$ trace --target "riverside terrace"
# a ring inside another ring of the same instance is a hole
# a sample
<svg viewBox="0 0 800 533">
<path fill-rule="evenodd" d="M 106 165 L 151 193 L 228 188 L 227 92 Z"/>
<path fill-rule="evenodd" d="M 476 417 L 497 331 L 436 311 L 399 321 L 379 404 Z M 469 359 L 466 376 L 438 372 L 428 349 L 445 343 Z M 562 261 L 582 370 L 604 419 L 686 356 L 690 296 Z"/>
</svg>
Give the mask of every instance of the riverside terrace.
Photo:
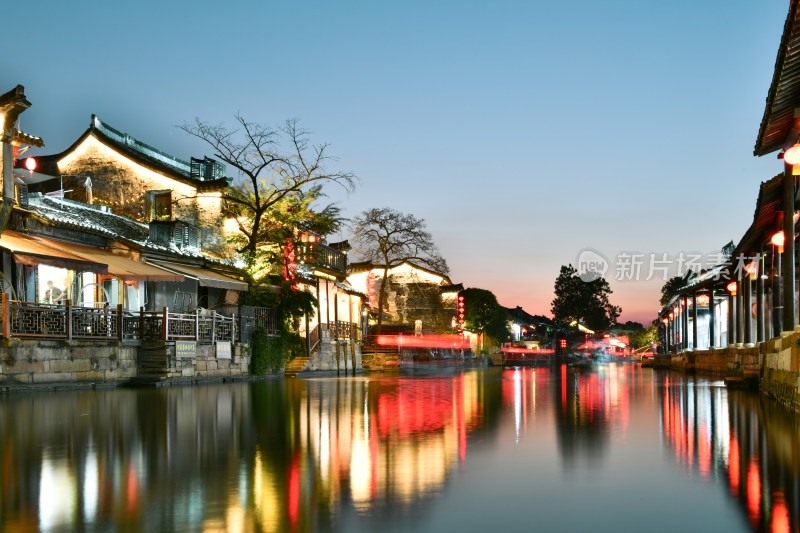
<svg viewBox="0 0 800 533">
<path fill-rule="evenodd" d="M 242 350 L 257 327 L 264 327 L 271 334 L 278 334 L 278 321 L 273 309 L 238 307 L 239 314 L 228 317 L 214 311 L 197 310 L 193 313 L 174 313 L 165 308 L 158 312 L 141 310 L 137 312 L 125 311 L 120 304 L 114 308 L 107 304 L 97 307 L 72 306 L 69 299 L 62 305 L 15 301 L 2 294 L 1 304 L 3 345 L 0 349 L 0 389 L 25 387 L 31 384 L 72 384 L 113 385 L 131 381 L 147 384 L 166 384 L 177 381 L 244 377 L 248 374 L 249 355 Z"/>
</svg>

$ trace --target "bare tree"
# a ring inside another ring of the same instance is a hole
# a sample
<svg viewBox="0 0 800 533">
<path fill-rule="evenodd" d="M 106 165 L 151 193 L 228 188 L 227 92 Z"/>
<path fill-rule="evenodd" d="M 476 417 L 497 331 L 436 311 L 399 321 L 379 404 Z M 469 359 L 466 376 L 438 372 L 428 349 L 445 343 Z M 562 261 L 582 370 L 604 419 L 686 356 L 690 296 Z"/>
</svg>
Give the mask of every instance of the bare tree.
<svg viewBox="0 0 800 533">
<path fill-rule="evenodd" d="M 365 260 L 383 267 L 383 274 L 378 295 L 378 305 L 379 309 L 377 333 L 380 334 L 382 322 L 386 283 L 389 271 L 407 261 L 446 275 L 449 271 L 445 259 L 441 256 L 423 219 L 418 219 L 410 214 L 405 214 L 390 208 L 374 208 L 363 212 L 352 220 L 355 248 Z"/>
<path fill-rule="evenodd" d="M 325 164 L 333 159 L 328 153 L 328 144 L 311 145 L 308 131 L 300 128 L 296 119 L 287 120 L 283 126 L 274 128 L 245 120 L 239 113 L 235 118 L 237 126 L 230 128 L 221 123 L 213 124 L 196 119 L 194 123 L 178 126 L 184 131 L 202 140 L 212 147 L 217 158 L 236 170 L 239 180 L 224 192 L 228 213 L 236 218 L 239 230 L 244 237 L 238 251 L 254 259 L 260 247 L 281 242 L 273 233 L 276 228 L 291 229 L 292 224 L 306 213 L 310 215 L 309 204 L 321 196 L 323 184 L 336 183 L 351 192 L 358 181 L 354 173 L 329 171 Z"/>
</svg>

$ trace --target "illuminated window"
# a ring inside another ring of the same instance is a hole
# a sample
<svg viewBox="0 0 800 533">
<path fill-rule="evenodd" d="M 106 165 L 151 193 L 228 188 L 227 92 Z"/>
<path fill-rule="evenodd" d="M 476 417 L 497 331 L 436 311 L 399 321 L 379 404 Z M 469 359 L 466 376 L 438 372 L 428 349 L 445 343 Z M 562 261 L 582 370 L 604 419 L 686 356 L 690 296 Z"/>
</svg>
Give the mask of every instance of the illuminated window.
<svg viewBox="0 0 800 533">
<path fill-rule="evenodd" d="M 150 206 L 149 212 L 150 212 L 150 220 L 172 220 L 172 213 L 171 190 L 164 191 L 148 191 L 148 198 Z"/>
</svg>

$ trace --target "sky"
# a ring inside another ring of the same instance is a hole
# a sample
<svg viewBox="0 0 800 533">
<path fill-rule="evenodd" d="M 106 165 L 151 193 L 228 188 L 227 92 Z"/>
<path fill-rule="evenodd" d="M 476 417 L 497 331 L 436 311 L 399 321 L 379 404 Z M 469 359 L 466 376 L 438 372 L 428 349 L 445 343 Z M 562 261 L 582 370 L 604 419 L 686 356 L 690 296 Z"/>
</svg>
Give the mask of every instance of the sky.
<svg viewBox="0 0 800 533">
<path fill-rule="evenodd" d="M 195 119 L 232 124 L 234 114 L 273 126 L 294 117 L 337 157 L 329 169 L 355 172 L 362 182 L 353 194 L 331 187 L 326 192 L 351 217 L 372 207 L 390 207 L 423 218 L 449 265 L 453 282 L 494 291 L 502 305 L 549 316 L 554 282 L 561 265 L 576 264 L 581 251 L 591 249 L 607 260 L 612 303 L 622 307 L 621 320 L 654 320 L 664 274 L 658 267 L 669 266 L 678 273 L 680 253 L 700 255 L 705 264 L 728 241 L 738 242 L 752 220 L 759 183 L 783 171 L 774 154 L 756 159 L 752 154 L 790 0 L 671 1 L 605 0 L 337 2 L 141 1 L 133 2 L 38 2 L 32 12 L 20 16 L 0 62 L 2 92 L 22 83 L 32 108 L 21 116 L 23 132 L 43 137 L 47 146 L 32 152 L 41 155 L 64 151 L 88 126 L 93 113 L 110 125 L 179 158 L 212 154 L 207 148 L 175 127 Z"/>
</svg>

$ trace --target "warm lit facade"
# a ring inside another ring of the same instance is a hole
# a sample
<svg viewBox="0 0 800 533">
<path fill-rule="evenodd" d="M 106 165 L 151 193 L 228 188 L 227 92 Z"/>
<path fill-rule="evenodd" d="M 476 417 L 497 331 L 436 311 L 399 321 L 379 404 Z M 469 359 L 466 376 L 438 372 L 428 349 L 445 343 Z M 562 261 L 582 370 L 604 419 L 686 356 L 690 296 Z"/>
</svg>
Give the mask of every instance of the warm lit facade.
<svg viewBox="0 0 800 533">
<path fill-rule="evenodd" d="M 61 196 L 89 204 L 108 206 L 115 213 L 146 223 L 157 221 L 166 226 L 179 221 L 186 225 L 199 241 L 205 251 L 223 255 L 231 252 L 224 246 L 223 229 L 228 226 L 223 211 L 222 190 L 229 185 L 223 165 L 209 158 L 193 159 L 188 162 L 169 155 L 109 126 L 93 115 L 90 126 L 76 142 L 61 153 L 36 157 L 36 169 L 32 172 L 25 172 L 26 159 L 19 160 L 17 174 L 26 184 L 29 191 Z"/>
<path fill-rule="evenodd" d="M 408 261 L 388 270 L 385 285 L 385 294 L 382 311 L 384 324 L 406 325 L 414 326 L 416 321 L 421 320 L 423 331 L 444 331 L 453 328 L 456 311 L 456 300 L 458 292 L 463 286 L 453 284 L 448 276 L 413 264 Z M 356 289 L 366 294 L 371 312 L 377 316 L 379 304 L 379 293 L 384 274 L 384 267 L 367 262 L 351 264 L 348 268 L 347 281 Z"/>
</svg>

